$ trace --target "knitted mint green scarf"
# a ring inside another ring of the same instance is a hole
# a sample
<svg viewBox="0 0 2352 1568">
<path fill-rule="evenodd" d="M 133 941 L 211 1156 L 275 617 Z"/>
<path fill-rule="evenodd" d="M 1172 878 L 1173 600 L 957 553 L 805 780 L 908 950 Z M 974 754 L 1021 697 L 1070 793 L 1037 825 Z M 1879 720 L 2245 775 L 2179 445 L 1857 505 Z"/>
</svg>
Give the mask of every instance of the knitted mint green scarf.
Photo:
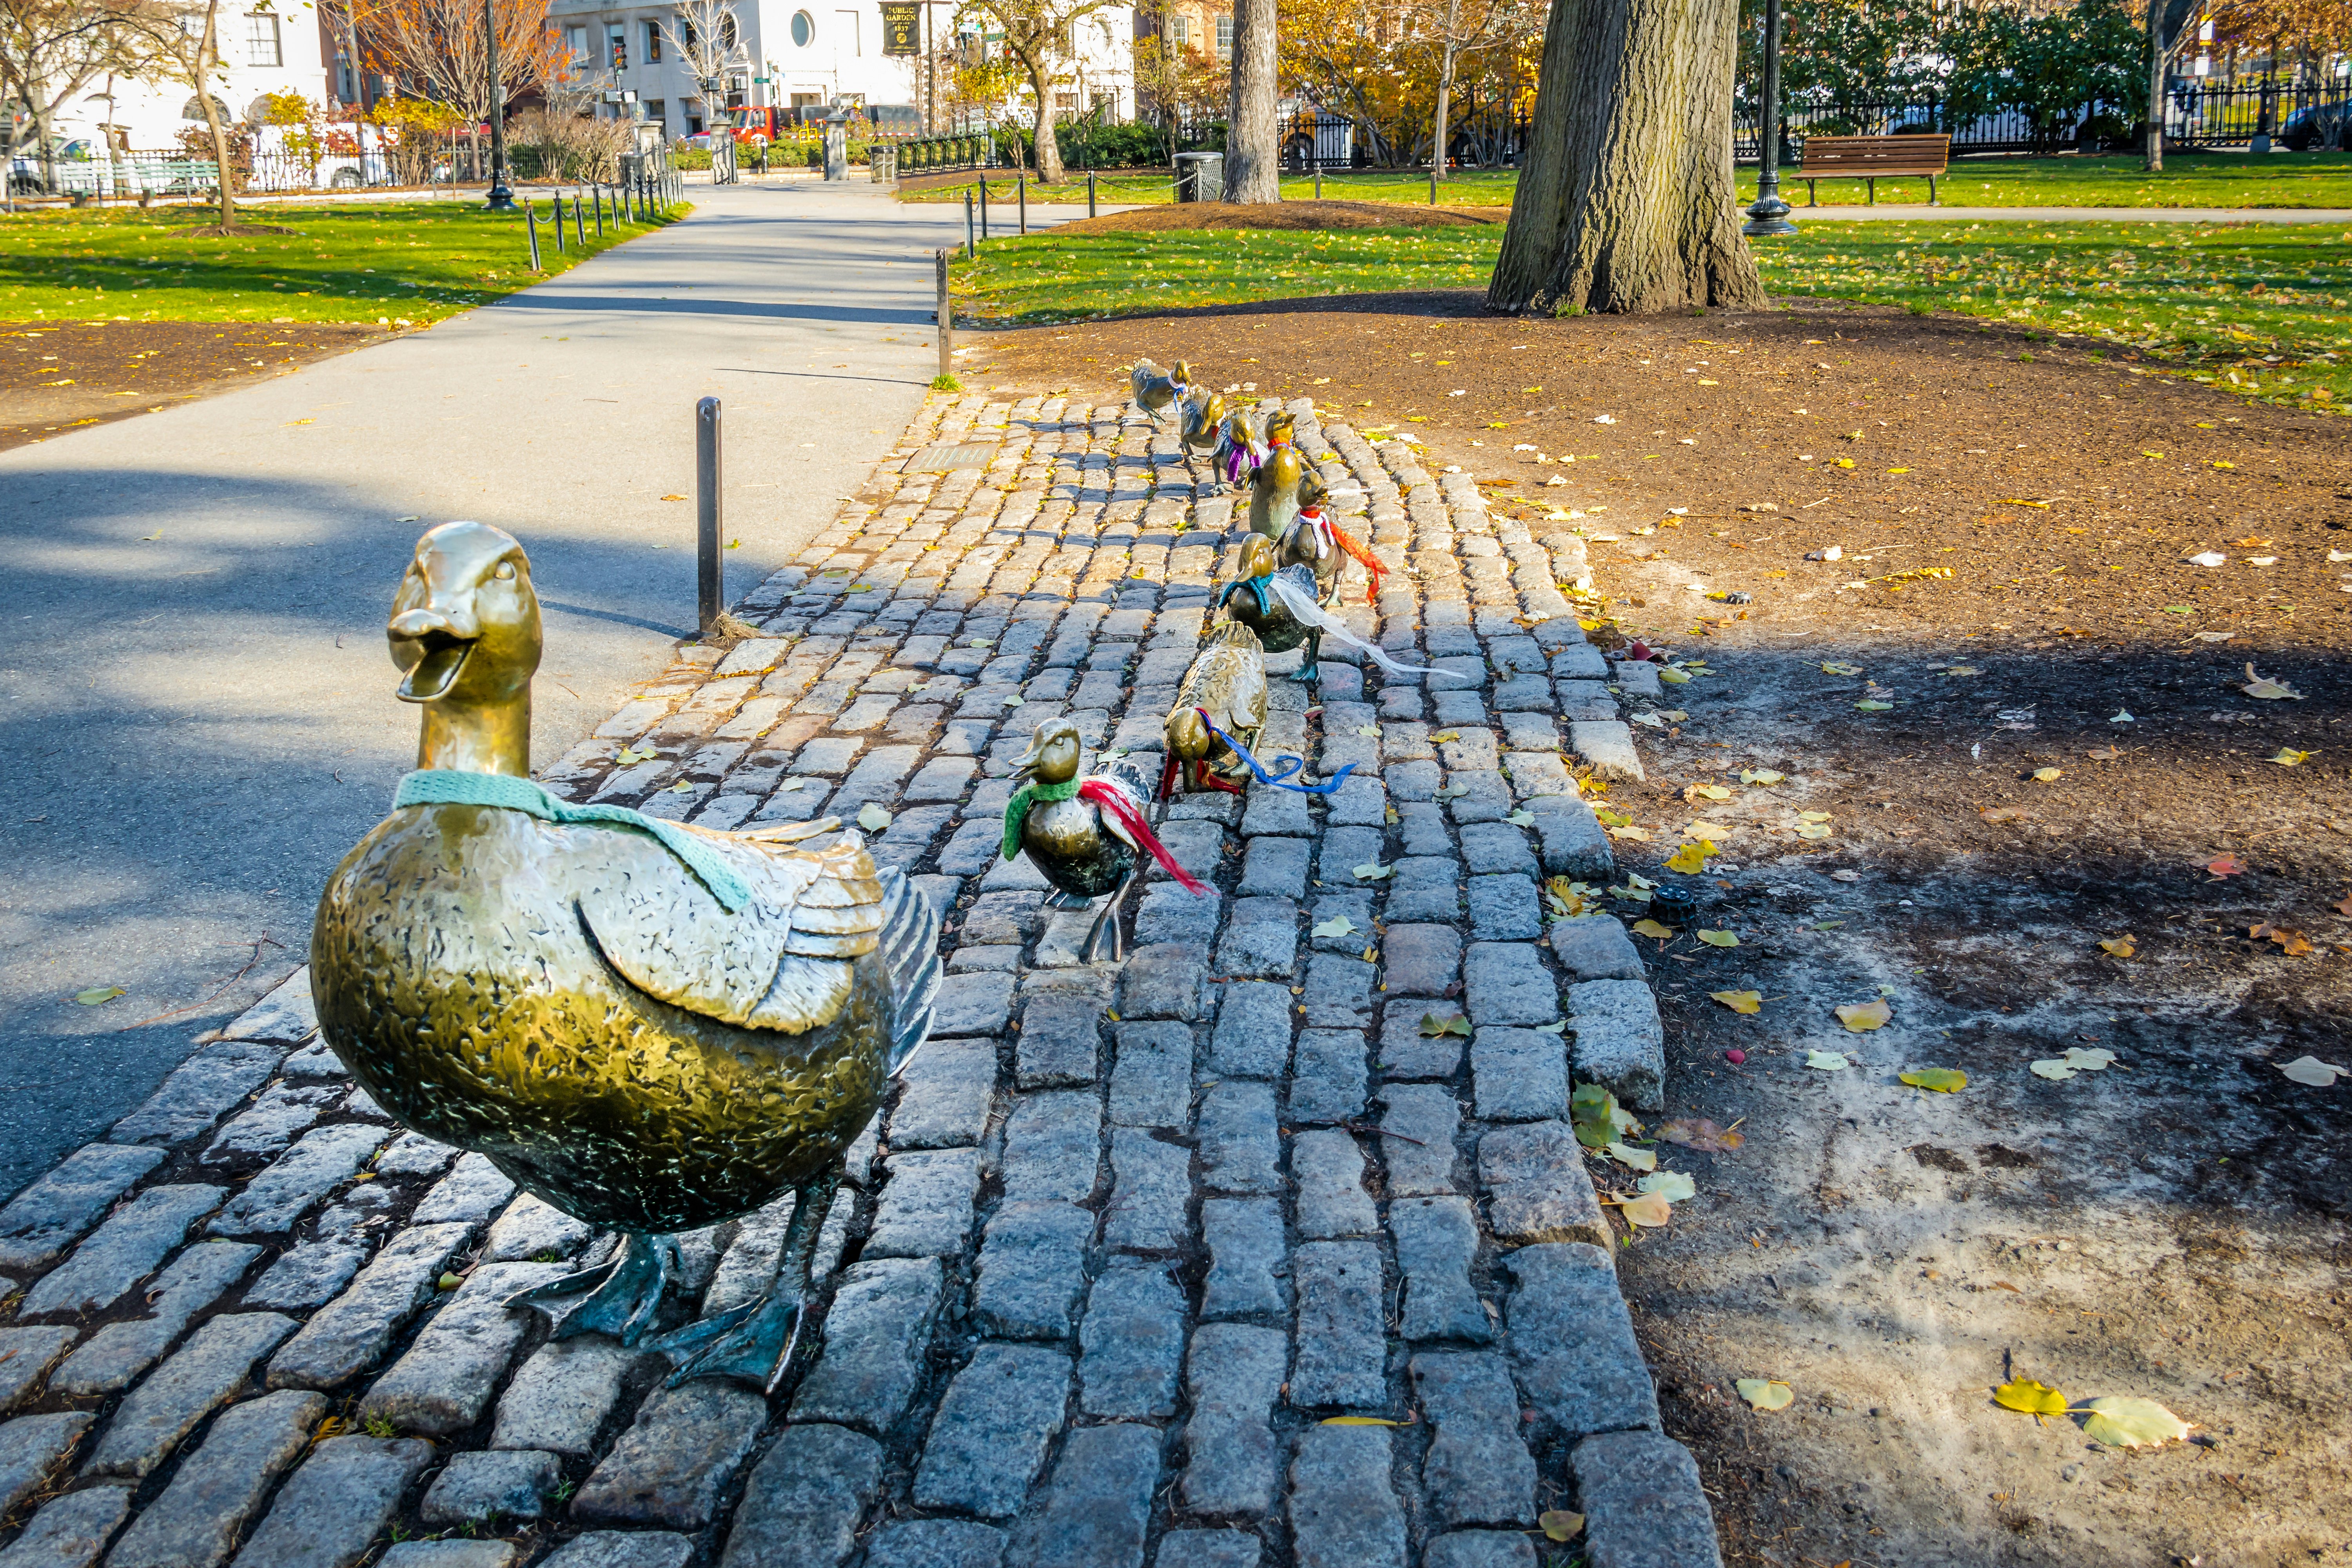
<svg viewBox="0 0 2352 1568">
<path fill-rule="evenodd" d="M 1028 784 L 1017 791 L 1009 800 L 1004 813 L 1002 858 L 1009 861 L 1021 854 L 1021 835 L 1025 819 L 1034 804 L 1066 801 L 1077 793 L 1081 781 L 1075 778 L 1060 784 Z"/>
<path fill-rule="evenodd" d="M 751 900 L 751 888 L 702 838 L 669 823 L 622 806 L 574 805 L 557 797 L 532 781 L 509 775 L 445 770 L 417 770 L 405 774 L 392 803 L 394 809 L 423 805 L 457 804 L 514 810 L 541 820 L 561 824 L 595 824 L 646 830 L 693 871 L 725 909 L 738 912 Z"/>
</svg>

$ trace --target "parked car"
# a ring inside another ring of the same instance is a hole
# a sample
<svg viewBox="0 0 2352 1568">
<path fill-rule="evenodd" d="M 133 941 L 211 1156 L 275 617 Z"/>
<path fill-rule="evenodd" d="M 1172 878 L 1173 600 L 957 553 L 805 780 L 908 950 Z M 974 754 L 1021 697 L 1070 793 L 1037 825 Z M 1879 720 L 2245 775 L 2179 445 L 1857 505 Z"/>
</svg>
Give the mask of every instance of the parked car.
<svg viewBox="0 0 2352 1568">
<path fill-rule="evenodd" d="M 2338 150 L 2352 151 L 2352 105 L 2339 103 L 2329 105 L 2314 105 L 2291 117 L 2282 128 L 2277 139 L 2294 152 L 2307 152 L 2326 142 Z"/>
</svg>

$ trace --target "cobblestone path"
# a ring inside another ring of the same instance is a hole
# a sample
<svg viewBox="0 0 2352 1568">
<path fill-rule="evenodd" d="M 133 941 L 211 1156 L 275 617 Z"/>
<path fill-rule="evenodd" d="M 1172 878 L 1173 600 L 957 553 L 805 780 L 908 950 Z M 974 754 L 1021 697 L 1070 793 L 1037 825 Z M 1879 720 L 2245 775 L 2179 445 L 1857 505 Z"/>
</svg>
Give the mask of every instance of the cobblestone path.
<svg viewBox="0 0 2352 1568">
<path fill-rule="evenodd" d="M 934 398 L 866 498 L 738 609 L 763 636 L 687 658 L 541 776 L 557 791 L 722 827 L 887 809 L 877 858 L 909 869 L 947 911 L 950 955 L 934 1036 L 851 1158 L 820 1261 L 841 1260 L 814 1366 L 773 1400 L 721 1382 L 660 1390 L 661 1363 L 595 1337 L 554 1343 L 499 1300 L 612 1244 L 510 1186 L 486 1161 L 394 1129 L 316 1040 L 301 973 L 175 1071 L 149 1102 L 0 1211 L 11 1325 L 0 1329 L 0 1568 L 107 1563 L 114 1568 L 476 1568 L 539 1561 L 563 1568 L 1512 1568 L 1717 1563 L 1712 1522 L 1690 1458 L 1666 1436 L 1613 1275 L 1611 1230 L 1567 1121 L 1570 1068 L 1646 1110 L 1662 1095 L 1661 1026 L 1638 955 L 1610 917 L 1547 923 L 1538 879 L 1609 877 L 1609 841 L 1574 789 L 1570 752 L 1608 775 L 1639 769 L 1611 683 L 1635 688 L 1585 642 L 1557 584 L 1585 575 L 1581 541 L 1490 520 L 1470 476 L 1425 474 L 1413 450 L 1299 416 L 1299 439 L 1391 571 L 1377 605 L 1349 610 L 1360 634 L 1455 678 L 1384 679 L 1328 642 L 1322 693 L 1277 677 L 1263 748 L 1356 771 L 1336 795 L 1185 795 L 1167 809 L 1163 838 L 1216 895 L 1198 899 L 1158 874 L 1139 890 L 1124 964 L 1077 964 L 1086 915 L 1042 910 L 1043 880 L 996 855 L 1010 771 L 1038 720 L 1066 714 L 1095 745 L 1150 752 L 1241 536 L 1166 437 L 1118 408 Z M 688 1239 L 683 1314 L 745 1300 L 773 1268 L 790 1203 Z M 1536 1521 L 1551 1508 L 1589 1515 L 1582 1539 L 1549 1547 Z"/>
</svg>

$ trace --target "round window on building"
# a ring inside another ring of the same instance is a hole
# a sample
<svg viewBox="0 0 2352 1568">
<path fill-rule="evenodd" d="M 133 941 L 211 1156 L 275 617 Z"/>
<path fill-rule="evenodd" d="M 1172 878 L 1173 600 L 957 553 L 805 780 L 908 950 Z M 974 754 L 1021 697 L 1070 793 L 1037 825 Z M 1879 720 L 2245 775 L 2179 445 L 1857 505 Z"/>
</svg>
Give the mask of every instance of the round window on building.
<svg viewBox="0 0 2352 1568">
<path fill-rule="evenodd" d="M 796 47 L 806 47 L 813 44 L 815 29 L 814 16 L 807 11 L 803 10 L 794 13 L 791 22 L 791 38 Z"/>
</svg>

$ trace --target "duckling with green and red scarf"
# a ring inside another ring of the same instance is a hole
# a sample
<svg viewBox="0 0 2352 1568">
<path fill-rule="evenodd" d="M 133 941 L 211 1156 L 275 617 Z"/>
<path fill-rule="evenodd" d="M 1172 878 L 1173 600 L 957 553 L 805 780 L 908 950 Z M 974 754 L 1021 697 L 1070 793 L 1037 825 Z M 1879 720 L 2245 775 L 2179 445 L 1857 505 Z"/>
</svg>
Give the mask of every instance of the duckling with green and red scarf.
<svg viewBox="0 0 2352 1568">
<path fill-rule="evenodd" d="M 1296 417 L 1286 410 L 1269 415 L 1265 429 L 1266 454 L 1254 470 L 1249 517 L 1250 530 L 1271 540 L 1280 540 L 1302 508 L 1318 504 L 1328 496 L 1328 488 L 1294 443 Z"/>
<path fill-rule="evenodd" d="M 1126 758 L 1117 759 L 1081 782 L 1083 740 L 1076 723 L 1057 717 L 1038 724 L 1029 752 L 1017 762 L 1015 777 L 1024 781 L 1006 805 L 1002 856 L 1008 861 L 1023 852 L 1055 889 L 1055 902 L 1088 901 L 1110 893 L 1081 948 L 1080 962 L 1118 961 L 1124 955 L 1118 914 L 1127 891 L 1148 858 L 1159 860 L 1183 887 L 1198 895 L 1207 890 L 1178 865 L 1150 827 L 1145 810 L 1154 793 L 1150 780 Z"/>
</svg>

